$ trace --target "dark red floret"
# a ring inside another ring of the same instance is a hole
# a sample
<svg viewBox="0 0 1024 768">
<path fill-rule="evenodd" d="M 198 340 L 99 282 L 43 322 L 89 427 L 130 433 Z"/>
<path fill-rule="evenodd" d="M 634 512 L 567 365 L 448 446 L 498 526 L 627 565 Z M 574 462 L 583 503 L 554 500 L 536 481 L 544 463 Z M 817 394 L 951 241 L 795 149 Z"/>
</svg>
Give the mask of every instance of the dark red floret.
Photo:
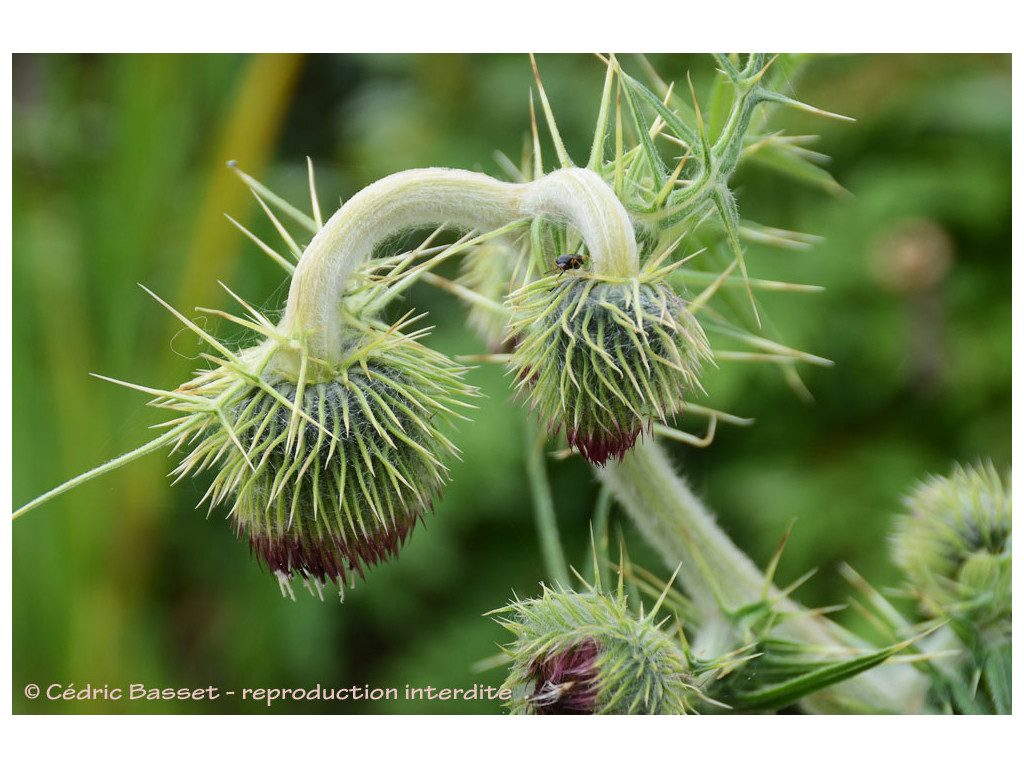
<svg viewBox="0 0 1024 768">
<path fill-rule="evenodd" d="M 553 715 L 566 714 L 593 714 L 596 708 L 597 692 L 595 685 L 597 674 L 596 660 L 599 652 L 599 645 L 594 640 L 586 640 L 567 649 L 532 661 L 529 668 L 529 676 L 536 681 L 532 699 L 537 714 Z"/>
<path fill-rule="evenodd" d="M 642 430 L 641 425 L 633 425 L 629 427 L 621 427 L 617 431 L 611 432 L 601 430 L 589 432 L 576 428 L 566 427 L 566 437 L 571 446 L 577 449 L 586 460 L 594 465 L 603 466 L 611 459 L 621 460 L 629 450 L 633 448 Z"/>
<path fill-rule="evenodd" d="M 247 531 L 239 524 L 236 531 L 239 538 L 248 536 L 250 552 L 261 565 L 266 565 L 270 571 L 325 582 L 344 583 L 347 573 L 354 572 L 365 580 L 365 570 L 395 556 L 423 515 L 421 510 L 401 516 L 385 530 L 380 528 L 370 529 L 367 536 L 343 538 L 335 535 L 320 536 L 303 530 L 289 529 L 282 532 L 260 531 Z"/>
</svg>

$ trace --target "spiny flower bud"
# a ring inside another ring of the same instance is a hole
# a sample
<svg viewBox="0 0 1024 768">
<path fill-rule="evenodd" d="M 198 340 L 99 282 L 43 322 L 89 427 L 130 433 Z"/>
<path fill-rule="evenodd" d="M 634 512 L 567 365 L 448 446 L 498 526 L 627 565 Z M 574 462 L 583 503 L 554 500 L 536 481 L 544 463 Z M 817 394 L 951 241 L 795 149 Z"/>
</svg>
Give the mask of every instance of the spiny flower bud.
<svg viewBox="0 0 1024 768">
<path fill-rule="evenodd" d="M 515 641 L 504 649 L 513 660 L 505 687 L 514 691 L 510 705 L 512 714 L 684 714 L 694 690 L 685 653 L 656 627 L 650 617 L 638 619 L 627 612 L 624 599 L 594 592 L 586 593 L 545 589 L 542 598 L 515 602 L 499 612 L 511 615 L 497 620 L 516 635 Z"/>
<path fill-rule="evenodd" d="M 950 477 L 932 477 L 923 483 L 904 501 L 910 514 L 899 519 L 893 541 L 894 560 L 901 567 L 926 613 L 936 616 L 961 616 L 983 625 L 994 624 L 1009 633 L 1011 602 L 1011 563 L 1012 559 L 1011 502 L 1008 472 L 1005 482 L 990 463 L 968 468 L 956 467 Z"/>
<path fill-rule="evenodd" d="M 554 435 L 563 430 L 570 444 L 592 463 L 602 465 L 612 458 L 621 459 L 654 417 L 663 422 L 683 408 L 683 396 L 700 388 L 699 377 L 703 364 L 713 358 L 703 329 L 674 292 L 663 282 L 646 283 L 640 278 L 611 281 L 575 277 L 558 279 L 553 289 L 549 279 L 529 284 L 512 297 L 515 319 L 510 328 L 510 337 L 520 339 L 510 361 L 521 390 L 526 391 L 531 404 Z"/>
<path fill-rule="evenodd" d="M 362 339 L 345 366 L 324 369 L 306 360 L 304 378 L 287 365 L 271 365 L 259 375 L 221 368 L 202 376 L 177 392 L 184 398 L 213 398 L 231 392 L 223 421 L 207 425 L 205 436 L 175 471 L 181 476 L 217 463 L 220 469 L 207 494 L 212 505 L 234 496 L 230 513 L 239 537 L 246 537 L 255 557 L 279 576 L 283 590 L 292 576 L 319 586 L 329 580 L 343 584 L 349 574 L 364 575 L 366 569 L 394 555 L 439 494 L 447 473 L 441 458 L 458 452 L 437 428 L 455 415 L 451 406 L 461 405 L 460 398 L 475 393 L 459 378 L 465 369 L 392 328 Z"/>
</svg>

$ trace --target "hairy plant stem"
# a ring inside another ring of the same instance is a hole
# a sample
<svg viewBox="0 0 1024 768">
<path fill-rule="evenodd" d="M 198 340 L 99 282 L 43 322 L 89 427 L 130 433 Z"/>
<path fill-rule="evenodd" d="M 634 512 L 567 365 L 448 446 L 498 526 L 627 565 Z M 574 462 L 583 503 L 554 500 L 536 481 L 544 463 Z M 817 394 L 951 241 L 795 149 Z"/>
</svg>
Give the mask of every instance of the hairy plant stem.
<svg viewBox="0 0 1024 768">
<path fill-rule="evenodd" d="M 358 268 L 370 258 L 375 247 L 390 236 L 417 227 L 440 224 L 489 231 L 521 219 L 546 216 L 574 227 L 583 237 L 596 273 L 620 277 L 635 275 L 640 267 L 631 219 L 608 185 L 596 174 L 586 169 L 564 168 L 527 183 L 501 182 L 484 174 L 446 168 L 427 168 L 401 172 L 380 180 L 360 191 L 339 209 L 309 243 L 292 278 L 286 309 L 278 330 L 287 337 L 302 336 L 309 356 L 333 364 L 343 355 L 346 332 L 340 310 L 349 281 Z"/>
<path fill-rule="evenodd" d="M 679 567 L 679 579 L 701 613 L 703 625 L 709 629 L 704 639 L 714 644 L 716 636 L 723 641 L 722 647 L 698 649 L 711 655 L 728 650 L 728 625 L 733 623 L 739 609 L 768 599 L 775 611 L 786 616 L 779 631 L 793 639 L 822 648 L 855 647 L 859 644 L 844 629 L 819 615 L 810 613 L 796 602 L 782 595 L 716 524 L 713 516 L 673 469 L 665 453 L 653 439 L 639 443 L 619 462 L 611 462 L 596 473 L 625 509 L 649 544 L 660 554 L 670 570 Z M 912 712 L 920 675 L 906 665 L 880 667 L 813 696 L 806 701 L 807 709 L 820 712 Z"/>
<path fill-rule="evenodd" d="M 526 469 L 534 504 L 535 519 L 547 576 L 553 586 L 557 584 L 567 589 L 571 584 L 568 568 L 560 539 L 556 516 L 545 465 L 545 449 L 547 442 L 547 434 L 531 422 L 527 422 L 525 441 Z"/>
<path fill-rule="evenodd" d="M 601 479 L 627 511 L 643 535 L 673 571 L 681 563 L 679 578 L 702 613 L 716 613 L 721 608 L 732 610 L 761 599 L 766 578 L 753 563 L 716 524 L 712 516 L 679 475 L 674 472 L 664 452 L 652 438 L 640 442 L 618 462 L 611 462 L 596 471 Z"/>
</svg>

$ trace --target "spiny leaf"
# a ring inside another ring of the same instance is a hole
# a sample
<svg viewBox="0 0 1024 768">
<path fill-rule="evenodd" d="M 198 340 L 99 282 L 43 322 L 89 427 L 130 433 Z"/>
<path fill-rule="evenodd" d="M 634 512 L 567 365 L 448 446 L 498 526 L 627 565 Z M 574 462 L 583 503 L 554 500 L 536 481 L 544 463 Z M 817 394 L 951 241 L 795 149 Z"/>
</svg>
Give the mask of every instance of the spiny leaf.
<svg viewBox="0 0 1024 768">
<path fill-rule="evenodd" d="M 666 171 L 664 163 L 654 145 L 649 132 L 649 127 L 631 88 L 626 88 L 624 91 L 627 105 L 634 123 L 634 128 L 649 169 L 653 176 L 654 188 L 658 191 L 665 185 Z"/>
<path fill-rule="evenodd" d="M 886 647 L 876 652 L 862 655 L 852 659 L 830 663 L 817 662 L 823 665 L 813 671 L 798 675 L 783 682 L 746 691 L 733 692 L 727 691 L 710 692 L 739 711 L 775 711 L 825 688 L 851 678 L 884 662 L 909 645 L 909 641 Z"/>
</svg>

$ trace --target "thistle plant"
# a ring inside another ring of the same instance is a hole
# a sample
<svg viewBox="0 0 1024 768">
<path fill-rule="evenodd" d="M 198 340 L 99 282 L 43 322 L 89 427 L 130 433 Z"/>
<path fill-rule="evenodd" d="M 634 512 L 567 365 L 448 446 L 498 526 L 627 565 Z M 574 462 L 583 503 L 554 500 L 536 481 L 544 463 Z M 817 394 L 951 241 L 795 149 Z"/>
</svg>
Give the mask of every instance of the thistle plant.
<svg viewBox="0 0 1024 768">
<path fill-rule="evenodd" d="M 595 260 L 610 260 L 617 254 L 636 252 L 628 216 L 611 190 L 594 172 L 569 167 L 526 183 L 507 183 L 482 174 L 450 169 L 417 169 L 396 174 L 363 189 L 322 226 L 311 166 L 312 219 L 285 204 L 283 209 L 312 230 L 315 236 L 303 251 L 267 208 L 299 263 L 294 267 L 268 245 L 259 244 L 293 274 L 284 315 L 276 325 L 235 294 L 247 317 L 212 311 L 263 337 L 259 344 L 234 352 L 171 307 L 166 307 L 214 350 L 203 355 L 214 366 L 172 391 L 126 384 L 156 396 L 153 405 L 185 414 L 162 424 L 164 434 L 146 445 L 61 486 L 18 510 L 16 516 L 80 483 L 156 449 L 191 447 L 175 472 L 178 477 L 216 468 L 207 496 L 212 507 L 228 501 L 236 532 L 279 578 L 285 591 L 292 576 L 319 587 L 329 580 L 343 584 L 347 573 L 359 573 L 395 553 L 432 503 L 444 482 L 444 459 L 457 451 L 440 429 L 474 392 L 461 381 L 464 368 L 421 345 L 405 319 L 390 325 L 378 319 L 388 302 L 422 274 L 461 250 L 548 217 L 581 232 Z M 384 274 L 366 266 L 376 246 L 398 232 L 434 223 L 446 223 L 484 233 L 435 253 L 425 263 L 415 264 L 424 248 L 398 258 Z"/>
<path fill-rule="evenodd" d="M 711 104 L 649 72 L 645 85 L 609 55 L 589 156 L 580 165 L 569 155 L 535 63 L 536 92 L 557 163 L 546 166 L 533 99 L 530 149 L 520 166 L 503 157 L 507 180 L 450 167 L 410 169 L 372 183 L 323 220 L 310 162 L 311 215 L 303 212 L 236 168 L 285 242 L 283 252 L 242 230 L 290 276 L 288 299 L 277 321 L 230 291 L 242 314 L 204 310 L 254 334 L 255 341 L 235 350 L 162 301 L 207 347 L 205 368 L 172 390 L 110 380 L 153 396 L 152 405 L 175 413 L 153 441 L 56 488 L 15 512 L 16 517 L 81 483 L 160 448 L 181 455 L 173 477 L 210 476 L 204 502 L 226 511 L 237 534 L 291 595 L 293 578 L 318 592 L 329 581 L 341 586 L 394 555 L 444 494 L 449 462 L 460 455 L 452 434 L 478 392 L 465 381 L 468 358 L 451 359 L 428 346 L 420 315 L 390 316 L 392 302 L 418 281 L 447 291 L 468 307 L 468 322 L 492 353 L 471 358 L 504 365 L 540 436 L 527 460 L 549 580 L 538 599 L 517 599 L 494 613 L 514 637 L 503 649 L 515 714 L 765 712 L 792 705 L 816 712 L 915 712 L 929 685 L 949 685 L 933 645 L 947 621 L 998 637 L 999 652 L 973 658 L 999 689 L 1004 676 L 985 665 L 1009 659 L 1009 498 L 989 470 L 923 486 L 910 505 L 917 516 L 900 530 L 896 558 L 931 621 L 924 625 L 890 622 L 891 635 L 880 645 L 857 637 L 802 604 L 773 582 L 782 547 L 764 573 L 730 541 L 676 470 L 658 440 L 663 438 L 706 447 L 719 425 L 742 426 L 751 421 L 710 406 L 706 370 L 738 361 L 772 364 L 801 393 L 800 364 L 828 365 L 830 361 L 779 342 L 757 296 L 763 291 L 806 292 L 817 288 L 750 277 L 746 261 L 747 240 L 803 249 L 814 239 L 742 220 L 729 183 L 739 163 L 767 152 L 834 185 L 799 138 L 783 136 L 770 125 L 773 109 L 784 106 L 835 119 L 786 95 L 792 61 L 757 54 L 717 57 Z M 572 590 L 542 461 L 549 437 L 559 457 L 582 456 L 603 488 L 604 514 L 595 516 L 593 582 Z M 615 501 L 674 575 L 667 581 L 620 561 L 618 590 L 609 592 L 607 507 Z M 432 234 L 408 252 L 388 253 L 393 236 L 436 225 Z M 701 436 L 678 427 L 683 417 L 699 417 L 708 425 Z M 438 273 L 440 266 L 462 260 L 455 280 Z M 876 607 L 881 596 L 860 584 Z"/>
<path fill-rule="evenodd" d="M 296 219 L 312 222 L 315 236 L 303 252 L 281 228 L 299 263 L 293 270 L 284 257 L 260 243 L 293 273 L 285 314 L 276 325 L 235 294 L 247 317 L 212 311 L 263 337 L 262 341 L 236 353 L 174 309 L 164 305 L 215 350 L 204 355 L 214 366 L 172 391 L 126 384 L 156 396 L 153 405 L 185 413 L 165 423 L 163 435 L 139 449 L 68 482 L 20 509 L 16 516 L 82 482 L 158 448 L 193 446 L 174 472 L 178 478 L 214 467 L 218 470 L 206 496 L 213 506 L 231 500 L 230 516 L 239 535 L 248 537 L 250 548 L 281 580 L 283 591 L 293 576 L 319 588 L 328 580 L 344 584 L 346 574 L 363 572 L 397 551 L 440 490 L 444 479 L 444 458 L 458 452 L 440 430 L 474 392 L 461 381 L 465 369 L 419 343 L 406 318 L 389 326 L 378 318 L 386 304 L 426 270 L 463 249 L 496 236 L 531 216 L 549 215 L 570 222 L 589 236 L 594 254 L 614 253 L 631 231 L 603 227 L 606 213 L 627 220 L 613 193 L 593 173 L 569 168 L 528 184 L 505 183 L 480 174 L 448 169 L 423 169 L 399 173 L 362 190 L 321 227 L 311 166 L 310 181 L 315 213 L 310 220 L 286 206 Z M 443 249 L 424 264 L 413 265 L 423 248 L 397 258 L 384 274 L 363 269 L 375 246 L 397 232 L 439 221 L 487 231 L 484 235 Z"/>
</svg>

